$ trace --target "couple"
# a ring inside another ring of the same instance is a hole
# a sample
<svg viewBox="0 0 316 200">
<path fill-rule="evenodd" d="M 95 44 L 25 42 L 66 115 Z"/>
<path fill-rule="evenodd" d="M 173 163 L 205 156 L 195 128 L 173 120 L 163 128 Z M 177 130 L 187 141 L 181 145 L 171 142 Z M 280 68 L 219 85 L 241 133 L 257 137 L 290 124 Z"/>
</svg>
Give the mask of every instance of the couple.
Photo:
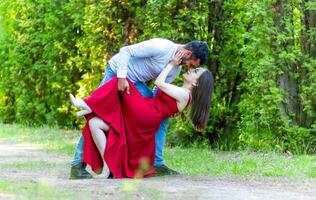
<svg viewBox="0 0 316 200">
<path fill-rule="evenodd" d="M 213 83 L 212 74 L 207 70 L 202 68 L 190 69 L 205 63 L 208 56 L 208 49 L 206 44 L 200 41 L 194 41 L 183 45 L 177 44 L 165 39 L 156 38 L 122 48 L 109 62 L 104 79 L 100 87 L 87 98 L 82 100 L 71 97 L 73 105 L 82 108 L 77 114 L 86 116 L 87 121 L 78 144 L 76 154 L 72 166 L 70 178 L 75 179 L 92 177 L 85 169 L 85 163 L 89 164 L 96 173 L 100 173 L 105 162 L 115 178 L 128 178 L 151 176 L 155 174 L 161 175 L 178 173 L 164 165 L 162 154 L 168 122 L 167 118 L 183 110 L 191 101 L 191 113 L 192 121 L 196 128 L 201 129 L 205 127 L 207 122 Z M 183 75 L 183 87 L 178 87 L 169 83 L 180 73 L 182 63 L 187 65 L 190 70 Z M 156 78 L 156 89 L 152 92 L 143 82 Z"/>
</svg>

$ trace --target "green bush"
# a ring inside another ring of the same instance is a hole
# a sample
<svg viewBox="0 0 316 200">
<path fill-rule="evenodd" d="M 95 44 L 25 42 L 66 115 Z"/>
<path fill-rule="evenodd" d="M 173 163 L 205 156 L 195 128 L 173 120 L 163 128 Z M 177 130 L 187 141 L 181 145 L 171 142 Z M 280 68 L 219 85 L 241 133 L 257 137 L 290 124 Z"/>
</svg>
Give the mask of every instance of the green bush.
<svg viewBox="0 0 316 200">
<path fill-rule="evenodd" d="M 1 0 L 0 8 L 0 120 L 9 123 L 14 122 L 30 125 L 43 125 L 80 128 L 85 121 L 77 119 L 68 99 L 68 93 L 73 93 L 80 97 L 86 96 L 98 86 L 102 78 L 106 61 L 123 46 L 154 37 L 164 37 L 179 43 L 184 43 L 194 40 L 202 40 L 208 42 L 210 49 L 210 61 L 206 66 L 212 71 L 215 78 L 215 85 L 208 127 L 203 133 L 195 131 L 187 118 L 187 113 L 172 120 L 167 138 L 170 145 L 199 146 L 210 146 L 224 150 L 250 148 L 257 150 L 268 150 L 289 151 L 293 153 L 315 153 L 316 95 L 316 49 L 315 45 L 316 27 L 309 18 L 315 17 L 315 3 L 296 0 L 290 2 L 230 0 L 226 1 L 204 0 L 200 1 L 150 0 L 146 1 L 108 0 L 95 1 L 73 0 L 47 1 L 15 0 Z M 181 82 L 181 77 L 174 82 Z"/>
</svg>

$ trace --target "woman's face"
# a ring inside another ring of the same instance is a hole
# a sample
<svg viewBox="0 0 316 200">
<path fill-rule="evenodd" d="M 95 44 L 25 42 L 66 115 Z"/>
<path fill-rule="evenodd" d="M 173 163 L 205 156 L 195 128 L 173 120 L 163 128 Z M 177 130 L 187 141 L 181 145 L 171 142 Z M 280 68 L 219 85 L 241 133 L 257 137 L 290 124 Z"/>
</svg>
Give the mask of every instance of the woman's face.
<svg viewBox="0 0 316 200">
<path fill-rule="evenodd" d="M 207 70 L 203 68 L 193 68 L 195 69 L 191 69 L 187 71 L 187 72 L 183 74 L 183 77 L 184 81 L 189 82 L 193 84 L 197 82 L 198 79 L 203 73 L 204 72 Z"/>
<path fill-rule="evenodd" d="M 200 66 L 200 59 L 187 58 L 183 58 L 182 61 L 183 62 L 180 64 L 185 65 L 189 68 L 187 69 L 190 69 L 195 68 L 199 66 Z"/>
</svg>

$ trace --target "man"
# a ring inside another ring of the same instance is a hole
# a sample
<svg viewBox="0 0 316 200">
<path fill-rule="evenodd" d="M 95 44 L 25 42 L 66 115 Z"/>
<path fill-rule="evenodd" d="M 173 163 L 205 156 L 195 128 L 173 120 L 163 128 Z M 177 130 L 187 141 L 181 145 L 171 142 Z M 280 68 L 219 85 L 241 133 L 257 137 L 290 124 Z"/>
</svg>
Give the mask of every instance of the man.
<svg viewBox="0 0 316 200">
<path fill-rule="evenodd" d="M 145 82 L 156 78 L 164 68 L 174 57 L 176 53 L 180 51 L 183 52 L 182 64 L 174 68 L 172 72 L 168 75 L 167 82 L 171 83 L 179 74 L 181 70 L 181 65 L 185 65 L 189 68 L 196 67 L 206 63 L 209 54 L 207 45 L 203 42 L 199 41 L 193 41 L 183 45 L 174 43 L 168 39 L 155 38 L 132 45 L 121 48 L 119 53 L 111 58 L 106 67 L 105 75 L 100 85 L 101 85 L 117 75 L 118 81 L 118 91 L 129 93 L 129 85 L 126 79 L 127 78 L 132 81 L 143 96 L 151 97 L 157 93 L 156 88 L 152 91 L 148 88 Z M 173 175 L 180 174 L 176 171 L 171 169 L 164 164 L 163 156 L 163 148 L 165 141 L 166 133 L 168 125 L 168 118 L 162 122 L 158 131 L 157 131 L 155 140 L 156 144 L 155 168 L 158 175 Z M 83 137 L 81 136 L 77 145 L 74 159 L 71 163 L 71 172 L 70 179 L 79 179 L 92 178 L 91 174 L 85 170 L 86 164 L 82 162 L 83 146 Z"/>
</svg>

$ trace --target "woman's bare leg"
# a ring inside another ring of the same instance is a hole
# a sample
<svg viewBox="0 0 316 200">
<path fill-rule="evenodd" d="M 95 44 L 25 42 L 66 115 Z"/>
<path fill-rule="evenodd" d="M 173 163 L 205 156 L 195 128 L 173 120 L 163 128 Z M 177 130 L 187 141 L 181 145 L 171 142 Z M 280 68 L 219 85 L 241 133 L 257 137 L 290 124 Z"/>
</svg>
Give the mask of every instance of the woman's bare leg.
<svg viewBox="0 0 316 200">
<path fill-rule="evenodd" d="M 106 145 L 106 140 L 105 131 L 106 133 L 109 129 L 109 126 L 101 119 L 98 117 L 93 117 L 93 118 L 89 120 L 89 125 L 92 136 L 95 143 L 103 159 Z"/>
</svg>

